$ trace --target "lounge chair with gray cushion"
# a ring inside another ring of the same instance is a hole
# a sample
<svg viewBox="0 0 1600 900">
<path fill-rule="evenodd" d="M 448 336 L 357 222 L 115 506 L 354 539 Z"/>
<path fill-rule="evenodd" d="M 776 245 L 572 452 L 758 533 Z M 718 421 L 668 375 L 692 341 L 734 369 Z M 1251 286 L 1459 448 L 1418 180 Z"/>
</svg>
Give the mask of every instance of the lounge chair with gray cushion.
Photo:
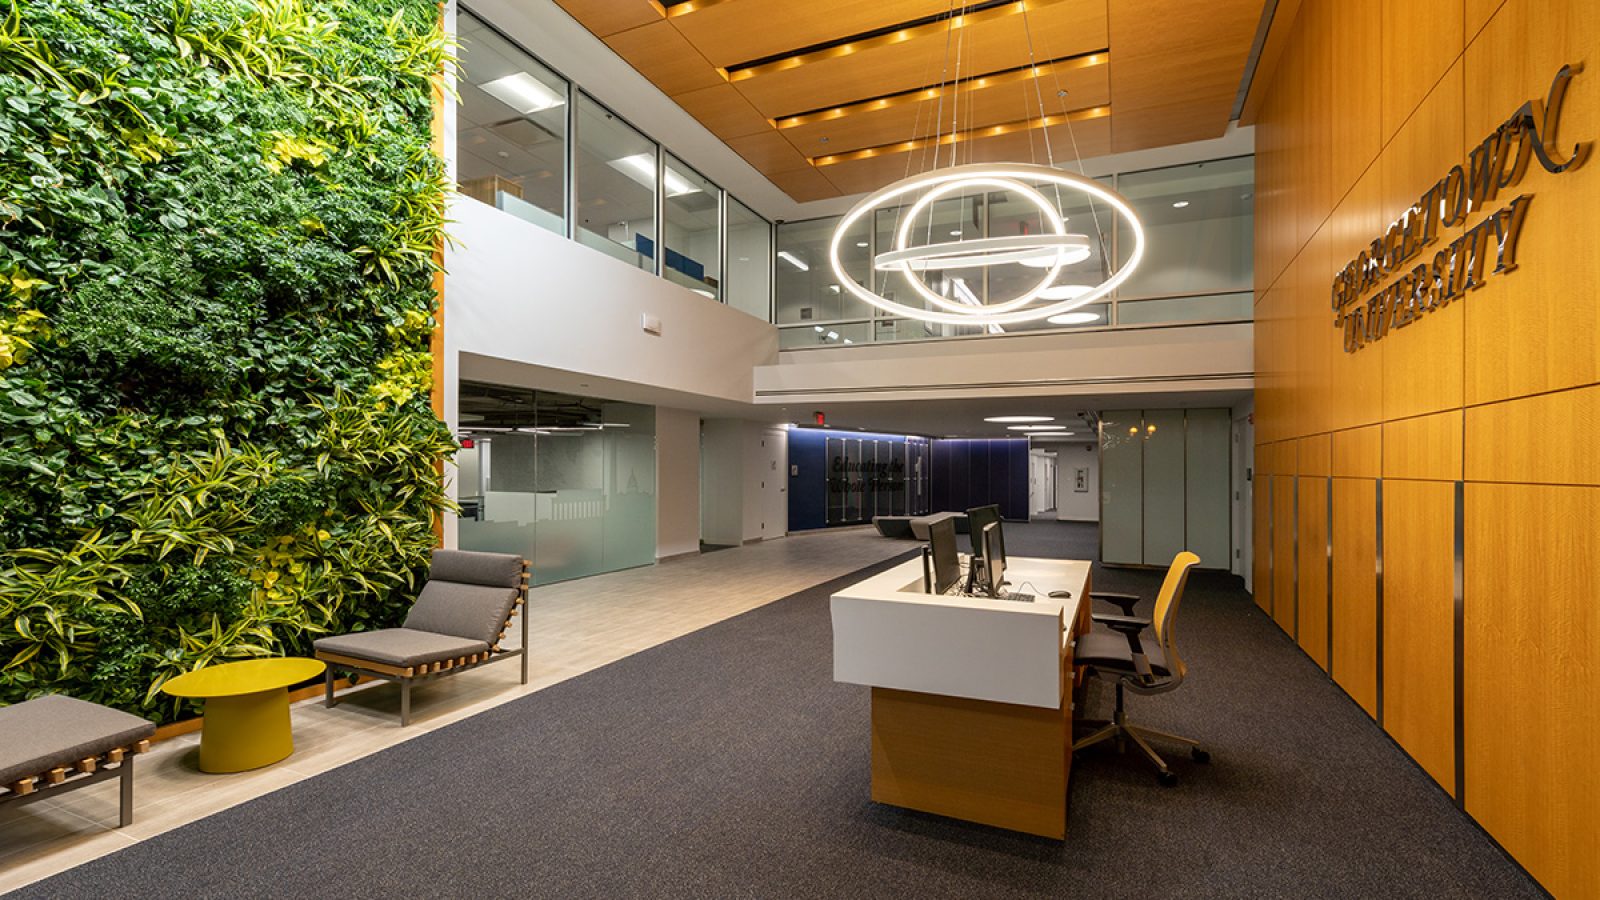
<svg viewBox="0 0 1600 900">
<path fill-rule="evenodd" d="M 133 755 L 147 750 L 156 726 L 143 718 L 96 704 L 60 695 L 47 695 L 0 708 L 0 802 L 26 803 L 115 777 L 121 780 L 119 828 L 133 823 Z"/>
<path fill-rule="evenodd" d="M 325 701 L 328 708 L 335 706 L 335 669 L 397 682 L 401 685 L 401 726 L 410 724 L 410 687 L 415 683 L 507 658 L 521 657 L 521 682 L 528 683 L 528 618 L 525 611 L 528 582 L 527 562 L 517 555 L 435 549 L 428 580 L 401 627 L 322 638 L 314 641 L 315 657 L 327 663 Z M 521 620 L 521 645 L 513 650 L 499 646 L 518 607 L 525 608 Z"/>
</svg>

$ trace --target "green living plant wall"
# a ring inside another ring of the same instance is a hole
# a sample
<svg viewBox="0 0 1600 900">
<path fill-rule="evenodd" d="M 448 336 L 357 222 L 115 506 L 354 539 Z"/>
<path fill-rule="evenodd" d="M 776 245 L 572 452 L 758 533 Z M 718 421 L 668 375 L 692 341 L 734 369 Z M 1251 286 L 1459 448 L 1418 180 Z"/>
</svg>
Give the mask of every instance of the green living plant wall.
<svg viewBox="0 0 1600 900">
<path fill-rule="evenodd" d="M 431 142 L 432 77 L 451 61 L 435 0 L 0 0 L 0 476 L 0 705 L 56 691 L 169 721 L 184 711 L 158 688 L 180 672 L 231 659 L 306 653 L 317 634 L 390 626 L 403 615 L 426 568 L 436 517 L 447 506 L 436 465 L 455 445 L 430 408 L 434 251 L 443 231 L 444 174 Z"/>
</svg>

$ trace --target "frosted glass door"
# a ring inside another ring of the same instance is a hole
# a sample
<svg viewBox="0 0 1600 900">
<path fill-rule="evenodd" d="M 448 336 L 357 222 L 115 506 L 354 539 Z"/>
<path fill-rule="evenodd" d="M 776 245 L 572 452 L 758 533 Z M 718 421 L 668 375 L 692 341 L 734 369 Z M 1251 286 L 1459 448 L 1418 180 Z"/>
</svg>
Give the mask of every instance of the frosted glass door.
<svg viewBox="0 0 1600 900">
<path fill-rule="evenodd" d="M 1141 411 L 1105 411 L 1101 424 L 1101 558 L 1106 563 L 1139 564 L 1143 562 L 1143 484 L 1144 472 L 1142 438 L 1143 425 Z"/>
<path fill-rule="evenodd" d="M 1187 414 L 1185 463 L 1186 523 L 1188 549 L 1200 556 L 1202 567 L 1226 569 L 1230 566 L 1231 524 L 1230 483 L 1231 471 L 1230 445 L 1231 415 L 1228 409 L 1189 410 Z"/>
<path fill-rule="evenodd" d="M 1144 563 L 1157 566 L 1169 564 L 1174 556 L 1185 549 L 1185 413 L 1181 410 L 1145 410 L 1144 415 L 1143 444 L 1143 505 Z"/>
</svg>

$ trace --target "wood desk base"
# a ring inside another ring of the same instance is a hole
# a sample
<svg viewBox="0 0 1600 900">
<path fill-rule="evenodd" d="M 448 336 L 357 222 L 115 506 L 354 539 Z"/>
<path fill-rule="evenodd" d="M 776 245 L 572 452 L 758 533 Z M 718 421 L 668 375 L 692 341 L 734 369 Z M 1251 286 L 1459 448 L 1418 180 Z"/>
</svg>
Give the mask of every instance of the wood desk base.
<svg viewBox="0 0 1600 900">
<path fill-rule="evenodd" d="M 1065 838 L 1067 789 L 1071 757 L 1071 695 L 1059 710 L 927 694 L 874 687 L 871 701 L 872 797 L 874 801 L 1057 839 Z"/>
</svg>

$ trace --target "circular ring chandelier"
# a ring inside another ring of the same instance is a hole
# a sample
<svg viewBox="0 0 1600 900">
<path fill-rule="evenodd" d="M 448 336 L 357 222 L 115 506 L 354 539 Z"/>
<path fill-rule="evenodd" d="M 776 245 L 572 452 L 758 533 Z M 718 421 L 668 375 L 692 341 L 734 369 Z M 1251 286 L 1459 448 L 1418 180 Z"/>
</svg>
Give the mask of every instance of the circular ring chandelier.
<svg viewBox="0 0 1600 900">
<path fill-rule="evenodd" d="M 1145 254 L 1145 234 L 1135 212 L 1119 194 L 1088 178 L 1041 164 L 1008 163 L 959 165 L 911 176 L 869 194 L 848 211 L 835 228 L 829 247 L 829 263 L 842 288 L 855 297 L 893 315 L 942 324 L 987 326 L 1035 321 L 1062 314 L 1106 296 L 1131 275 Z M 1037 207 L 1047 232 L 1041 234 L 991 237 L 912 245 L 913 224 L 933 203 L 949 194 L 982 189 L 1016 193 Z M 1054 203 L 1027 182 L 1040 182 L 1076 191 L 1107 204 L 1125 221 L 1134 243 L 1125 263 L 1107 278 L 1093 286 L 1055 283 L 1063 267 L 1088 259 L 1091 254 L 1088 236 L 1067 233 L 1066 220 Z M 875 270 L 901 274 L 913 291 L 935 309 L 900 303 L 868 288 L 846 272 L 839 253 L 848 232 L 859 221 L 887 203 L 914 195 L 919 195 L 902 216 L 891 250 L 877 254 L 872 263 Z M 1042 269 L 1042 278 L 1021 294 L 1005 302 L 977 305 L 950 300 L 931 288 L 919 273 L 959 268 L 980 268 L 1012 264 Z M 1040 298 L 1057 302 L 1030 307 Z"/>
</svg>

